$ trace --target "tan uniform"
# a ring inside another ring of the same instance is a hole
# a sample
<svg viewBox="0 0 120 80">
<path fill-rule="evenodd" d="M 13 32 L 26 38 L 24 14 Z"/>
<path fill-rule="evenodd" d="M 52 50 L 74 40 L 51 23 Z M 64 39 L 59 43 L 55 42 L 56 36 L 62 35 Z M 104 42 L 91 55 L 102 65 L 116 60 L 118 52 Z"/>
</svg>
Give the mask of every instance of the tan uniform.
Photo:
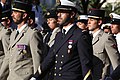
<svg viewBox="0 0 120 80">
<path fill-rule="evenodd" d="M 4 57 L 7 56 L 7 53 L 10 40 L 11 29 L 8 29 L 4 28 L 1 24 L 0 26 L 0 68 L 1 68 L 3 61 Z M 0 77 L 1 79 L 0 80 L 6 80 L 6 79 L 8 75 L 8 71 L 7 69 L 4 73 L 4 78 L 1 78 L 1 74 Z M 3 77 L 3 76 L 2 75 L 2 77 Z"/>
<path fill-rule="evenodd" d="M 39 65 L 40 65 L 42 52 L 43 48 L 42 37 L 40 33 L 36 30 L 31 29 L 30 27 L 26 26 L 22 31 L 22 33 L 21 31 L 15 40 L 16 30 L 12 32 L 10 39 L 9 53 L 9 57 L 8 55 L 7 58 L 5 62 L 9 64 L 9 75 L 7 79 L 8 80 L 29 80 L 34 73 L 36 73 L 37 70 Z M 2 67 L 1 72 L 5 72 L 4 71 L 8 66 L 6 63 L 3 68 Z"/>
<path fill-rule="evenodd" d="M 117 66 L 118 66 L 120 62 L 119 61 L 119 55 L 117 50 L 115 46 L 115 44 L 116 44 L 114 39 L 113 39 L 112 35 L 110 35 L 106 33 L 105 33 L 101 30 L 93 40 L 92 42 L 93 46 L 93 51 L 95 56 L 99 58 L 103 63 L 104 65 L 102 77 L 104 78 L 106 74 L 107 75 L 108 75 L 110 71 L 109 72 L 110 68 L 109 70 L 110 67 L 110 65 L 111 63 L 114 70 Z M 100 63 L 96 63 L 96 65 L 98 64 Z M 97 69 L 96 72 L 98 71 Z"/>
</svg>

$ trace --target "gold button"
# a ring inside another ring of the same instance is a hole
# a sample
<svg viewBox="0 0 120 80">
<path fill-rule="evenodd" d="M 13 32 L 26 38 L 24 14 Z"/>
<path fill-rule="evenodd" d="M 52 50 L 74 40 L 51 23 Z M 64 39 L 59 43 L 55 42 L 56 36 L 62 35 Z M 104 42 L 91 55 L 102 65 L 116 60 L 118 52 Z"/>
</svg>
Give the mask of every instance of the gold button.
<svg viewBox="0 0 120 80">
<path fill-rule="evenodd" d="M 59 66 L 59 70 L 62 70 L 61 66 L 60 68 Z"/>
<path fill-rule="evenodd" d="M 65 55 L 62 55 L 62 59 L 64 56 Z"/>
<path fill-rule="evenodd" d="M 57 53 L 56 56 L 57 57 L 58 57 Z"/>
<path fill-rule="evenodd" d="M 62 74 L 59 74 L 59 76 L 62 76 Z"/>
<path fill-rule="evenodd" d="M 54 69 L 56 70 L 56 66 Z"/>
<path fill-rule="evenodd" d="M 63 61 L 61 61 L 61 64 L 63 64 Z"/>
<path fill-rule="evenodd" d="M 57 61 L 54 62 L 57 63 Z"/>
<path fill-rule="evenodd" d="M 54 73 L 54 76 L 56 76 L 56 73 Z"/>
</svg>

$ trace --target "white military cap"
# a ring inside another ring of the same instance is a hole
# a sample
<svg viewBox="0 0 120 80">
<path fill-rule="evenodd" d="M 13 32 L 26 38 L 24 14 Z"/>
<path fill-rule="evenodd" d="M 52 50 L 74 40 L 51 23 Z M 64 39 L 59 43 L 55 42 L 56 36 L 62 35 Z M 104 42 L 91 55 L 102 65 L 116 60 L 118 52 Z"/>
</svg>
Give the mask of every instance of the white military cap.
<svg viewBox="0 0 120 80">
<path fill-rule="evenodd" d="M 76 7 L 75 3 L 72 2 L 68 0 L 60 0 L 60 5 L 57 6 L 57 10 L 73 10 L 73 11 L 77 10 Z"/>
<path fill-rule="evenodd" d="M 86 15 L 80 15 L 79 17 L 78 15 L 78 20 L 88 20 L 88 16 Z"/>
<path fill-rule="evenodd" d="M 78 15 L 77 22 L 81 22 L 85 24 L 87 24 L 88 20 L 88 16 L 86 15 L 80 15 L 79 17 Z"/>
<path fill-rule="evenodd" d="M 112 19 L 111 20 L 111 24 L 120 24 L 120 15 L 119 15 L 115 13 L 110 13 L 109 15 Z"/>
</svg>

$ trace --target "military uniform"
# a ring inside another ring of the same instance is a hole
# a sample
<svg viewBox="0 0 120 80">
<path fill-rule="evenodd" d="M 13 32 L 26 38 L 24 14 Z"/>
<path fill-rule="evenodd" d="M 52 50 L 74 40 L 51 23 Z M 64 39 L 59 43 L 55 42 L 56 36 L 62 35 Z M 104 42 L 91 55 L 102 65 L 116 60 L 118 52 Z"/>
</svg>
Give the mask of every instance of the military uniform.
<svg viewBox="0 0 120 80">
<path fill-rule="evenodd" d="M 111 22 L 111 29 L 113 34 L 118 35 L 116 37 L 120 38 L 120 36 L 118 36 L 120 31 L 120 25 L 119 27 L 120 23 L 120 15 L 114 13 L 110 13 L 111 19 L 112 17 Z M 120 75 L 120 65 L 118 66 L 117 67 L 112 73 L 109 78 L 105 79 L 108 80 L 119 80 L 120 78 L 119 73 Z M 116 44 L 118 44 L 117 48 L 118 47 L 119 52 L 120 52 L 120 48 L 119 43 Z M 117 42 L 119 42 L 119 38 L 118 40 L 116 39 Z"/>
<path fill-rule="evenodd" d="M 4 60 L 4 64 L 1 70 L 1 74 L 5 75 L 4 74 L 4 72 L 8 67 L 9 69 L 9 74 L 7 80 L 29 80 L 32 76 L 37 71 L 39 64 L 40 66 L 42 52 L 43 48 L 43 46 L 42 35 L 36 30 L 30 29 L 32 28 L 28 26 L 26 22 L 22 27 L 24 26 L 24 27 L 20 33 L 16 36 L 17 32 L 17 30 L 15 30 L 11 33 L 10 40 L 10 44 L 8 50 L 9 48 L 9 56 L 7 56 L 5 62 Z M 29 6 L 30 8 L 31 6 L 25 3 L 21 2 L 15 2 L 15 6 L 14 4 L 13 9 L 14 10 L 22 12 L 26 11 L 26 7 L 28 10 Z"/>
<path fill-rule="evenodd" d="M 93 64 L 94 64 L 93 67 L 94 65 L 93 70 L 95 71 L 94 74 L 94 79 L 96 80 L 100 79 L 101 76 L 100 76 L 101 71 L 102 73 L 102 78 L 103 80 L 106 76 L 110 75 L 110 65 L 112 64 L 113 69 L 115 69 L 120 63 L 119 58 L 120 60 L 120 57 L 117 50 L 116 43 L 112 35 L 108 34 L 104 32 L 100 29 L 99 30 L 100 25 L 98 25 L 101 20 L 102 22 L 102 20 L 104 16 L 105 11 L 103 10 L 98 10 L 100 9 L 94 10 L 95 9 L 91 10 L 88 16 L 89 19 L 88 24 L 89 25 L 93 24 L 92 23 L 92 20 L 91 21 L 90 23 L 90 19 L 95 19 L 94 24 L 97 25 L 98 26 L 93 29 L 95 30 L 92 30 L 93 28 L 91 29 L 91 26 L 90 27 L 91 31 L 93 31 L 93 38 L 92 42 L 93 48 L 93 54 L 102 61 L 103 65 L 104 65 L 102 70 L 100 71 L 99 71 L 102 67 L 100 69 L 99 63 L 94 61 Z M 98 23 L 95 24 L 95 22 L 97 19 L 98 21 Z M 97 66 L 98 68 L 95 67 Z M 99 75 L 97 75 L 98 73 Z"/>
<path fill-rule="evenodd" d="M 7 52 L 8 52 L 8 48 L 10 41 L 10 39 L 11 29 L 7 29 L 3 26 L 1 24 L 1 28 L 0 35 L 1 33 L 0 38 L 0 46 L 1 44 L 0 51 L 0 69 L 1 69 L 4 57 L 8 55 Z M 0 80 L 6 80 L 6 79 L 8 75 L 8 70 L 3 73 L 5 74 L 1 76 L 0 74 Z M 3 78 L 2 79 L 2 77 L 3 77 Z"/>
<path fill-rule="evenodd" d="M 87 41 L 89 40 L 87 36 L 82 33 L 82 30 L 78 29 L 78 27 L 77 26 L 73 26 L 65 37 L 66 38 L 62 39 L 62 33 L 58 33 L 58 35 L 56 37 L 54 46 L 50 49 L 50 52 L 49 52 L 47 57 L 45 59 L 42 64 L 42 70 L 43 72 L 52 67 L 53 67 L 53 71 L 51 71 L 50 80 L 83 80 L 82 69 L 84 70 L 83 73 L 84 75 L 85 70 L 87 70 L 86 68 L 90 69 L 90 64 L 92 64 L 91 61 L 92 53 L 87 53 L 90 52 L 91 52 L 91 46 L 86 43 L 88 43 Z M 89 65 L 88 66 L 88 67 L 85 66 Z M 53 73 L 55 74 L 52 74 Z"/>
</svg>

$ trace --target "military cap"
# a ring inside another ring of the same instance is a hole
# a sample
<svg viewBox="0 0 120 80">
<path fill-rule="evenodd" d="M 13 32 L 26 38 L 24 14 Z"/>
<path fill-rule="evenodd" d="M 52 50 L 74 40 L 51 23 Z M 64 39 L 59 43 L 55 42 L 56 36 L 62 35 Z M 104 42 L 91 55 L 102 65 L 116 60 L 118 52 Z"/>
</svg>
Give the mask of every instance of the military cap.
<svg viewBox="0 0 120 80">
<path fill-rule="evenodd" d="M 11 10 L 10 9 L 2 11 L 2 14 L 1 21 L 3 21 L 7 19 L 11 19 Z"/>
<path fill-rule="evenodd" d="M 105 10 L 95 9 L 91 9 L 88 14 L 88 18 L 101 19 L 103 19 L 105 14 Z"/>
<path fill-rule="evenodd" d="M 35 11 L 31 11 L 29 15 L 29 18 L 34 20 L 35 22 Z"/>
<path fill-rule="evenodd" d="M 111 24 L 109 23 L 105 23 L 107 24 L 102 24 L 101 29 L 110 29 Z"/>
<path fill-rule="evenodd" d="M 81 20 L 79 21 L 84 20 L 88 20 L 88 16 L 86 15 L 79 15 L 77 19 L 77 20 Z"/>
<path fill-rule="evenodd" d="M 32 5 L 21 1 L 15 1 L 13 5 L 12 11 L 13 9 L 13 11 L 26 12 L 30 12 L 32 8 Z"/>
<path fill-rule="evenodd" d="M 109 14 L 112 19 L 111 20 L 111 24 L 120 24 L 120 15 L 113 13 L 111 13 Z"/>
<path fill-rule="evenodd" d="M 88 16 L 86 15 L 79 15 L 77 19 L 77 22 L 82 22 L 86 24 L 87 24 L 88 18 Z"/>
<path fill-rule="evenodd" d="M 63 10 L 76 11 L 77 9 L 76 10 L 76 5 L 72 2 L 68 0 L 60 0 L 60 4 L 58 5 L 56 9 L 59 10 Z"/>
<path fill-rule="evenodd" d="M 45 18 L 57 18 L 57 15 L 56 10 L 48 10 L 45 15 Z"/>
</svg>

